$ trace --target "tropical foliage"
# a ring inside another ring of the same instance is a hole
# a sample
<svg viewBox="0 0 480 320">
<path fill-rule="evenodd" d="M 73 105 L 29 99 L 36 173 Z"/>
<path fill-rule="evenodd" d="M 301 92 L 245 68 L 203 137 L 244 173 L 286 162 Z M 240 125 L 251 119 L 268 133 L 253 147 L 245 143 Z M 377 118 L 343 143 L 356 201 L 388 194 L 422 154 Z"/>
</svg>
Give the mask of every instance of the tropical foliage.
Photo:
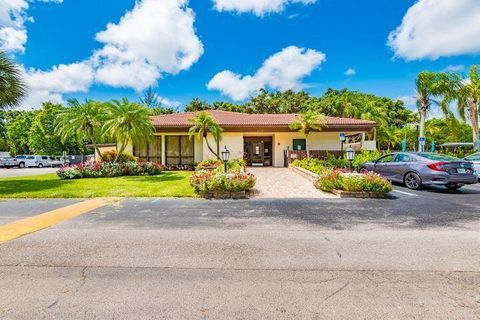
<svg viewBox="0 0 480 320">
<path fill-rule="evenodd" d="M 5 109 L 17 106 L 25 95 L 27 87 L 21 76 L 22 72 L 20 67 L 11 60 L 5 53 L 0 51 L 0 109 Z"/>
<path fill-rule="evenodd" d="M 119 144 L 118 154 L 115 162 L 117 161 L 119 156 L 124 152 L 129 143 L 132 143 L 137 145 L 150 141 L 153 137 L 154 129 L 150 117 L 149 110 L 145 107 L 134 102 L 130 102 L 126 97 L 121 100 L 113 100 L 105 104 L 104 103 L 105 119 L 102 129 L 104 133 L 103 134 Z"/>
<path fill-rule="evenodd" d="M 326 125 L 326 121 L 325 117 L 319 114 L 313 110 L 309 110 L 302 114 L 297 117 L 289 126 L 291 130 L 298 131 L 301 135 L 305 137 L 307 158 L 311 157 L 310 156 L 310 151 L 309 147 L 308 138 L 311 132 L 317 132 L 322 130 Z"/>
<path fill-rule="evenodd" d="M 240 172 L 228 173 L 205 170 L 201 170 L 194 173 L 190 178 L 190 183 L 196 193 L 201 194 L 224 192 L 239 192 L 252 190 L 256 182 L 256 177 L 250 173 Z"/>
<path fill-rule="evenodd" d="M 219 145 L 221 138 L 221 134 L 223 130 L 217 123 L 216 121 L 210 113 L 201 111 L 194 117 L 188 120 L 193 124 L 188 133 L 191 139 L 195 136 L 199 138 L 203 137 L 210 152 L 218 158 L 216 159 L 220 159 Z M 216 151 L 212 149 L 209 142 L 208 137 L 209 132 L 213 137 L 216 144 Z"/>
</svg>

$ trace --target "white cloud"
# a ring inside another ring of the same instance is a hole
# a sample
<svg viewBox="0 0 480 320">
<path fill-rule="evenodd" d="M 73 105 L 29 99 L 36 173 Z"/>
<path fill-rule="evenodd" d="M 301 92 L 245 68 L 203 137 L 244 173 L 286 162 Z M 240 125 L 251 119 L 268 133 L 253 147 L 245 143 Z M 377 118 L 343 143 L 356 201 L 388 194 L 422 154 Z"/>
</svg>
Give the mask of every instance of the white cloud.
<svg viewBox="0 0 480 320">
<path fill-rule="evenodd" d="M 47 2 L 60 3 L 64 1 L 62 0 L 0 0 L 0 49 L 7 51 L 17 51 L 23 53 L 25 50 L 25 44 L 27 40 L 26 22 L 33 22 L 33 18 L 29 17 L 26 12 L 29 7 L 29 2 L 37 1 L 38 2 Z"/>
<path fill-rule="evenodd" d="M 443 72 L 461 72 L 465 70 L 465 65 L 450 65 L 443 69 Z"/>
<path fill-rule="evenodd" d="M 63 93 L 87 92 L 92 84 L 97 83 L 115 87 L 128 87 L 140 91 L 155 83 L 164 74 L 174 74 L 187 69 L 197 61 L 203 53 L 203 47 L 194 30 L 194 14 L 192 10 L 186 7 L 187 0 L 145 0 L 137 2 L 132 10 L 124 15 L 118 24 L 108 24 L 105 30 L 96 34 L 96 39 L 104 44 L 102 48 L 94 52 L 91 57 L 82 62 L 58 65 L 47 71 L 32 69 L 25 70 L 25 78 L 29 88 L 29 95 L 23 104 L 28 107 L 38 107 L 44 101 L 63 102 Z M 176 106 L 177 102 L 166 99 L 161 101 L 166 105 Z"/>
<path fill-rule="evenodd" d="M 63 93 L 87 92 L 94 80 L 94 70 L 89 62 L 80 62 L 67 65 L 61 65 L 53 67 L 51 71 L 44 71 L 33 69 L 24 70 L 24 78 L 28 87 L 28 95 L 22 103 L 23 107 L 38 108 L 42 102 L 49 101 L 63 103 Z"/>
<path fill-rule="evenodd" d="M 216 11 L 233 11 L 239 13 L 244 13 L 249 12 L 253 13 L 258 16 L 263 16 L 269 13 L 277 13 L 283 11 L 286 5 L 293 3 L 300 3 L 305 5 L 312 4 L 316 2 L 316 0 L 213 0 Z"/>
<path fill-rule="evenodd" d="M 344 75 L 351 77 L 352 76 L 356 75 L 356 70 L 352 68 L 348 68 L 344 73 Z"/>
<path fill-rule="evenodd" d="M 116 87 L 130 87 L 140 91 L 155 83 L 164 73 L 175 74 L 189 68 L 196 62 L 204 52 L 202 43 L 195 33 L 194 24 L 195 16 L 193 11 L 187 7 L 187 0 L 144 0 L 136 3 L 134 9 L 123 16 L 118 24 L 108 24 L 106 29 L 96 35 L 96 39 L 104 44 L 103 48 L 94 53 L 93 60 L 97 69 L 96 80 L 101 83 Z"/>
<path fill-rule="evenodd" d="M 327 59 L 324 53 L 311 49 L 299 48 L 295 46 L 290 46 L 275 54 L 267 59 L 254 75 L 249 75 L 243 76 L 228 70 L 223 71 L 215 75 L 206 86 L 210 90 L 218 90 L 233 99 L 238 101 L 243 100 L 258 92 L 259 89 L 268 87 L 272 89 L 285 90 L 291 89 L 296 90 L 301 90 L 304 86 L 302 80 L 321 65 Z"/>
<path fill-rule="evenodd" d="M 407 95 L 405 96 L 401 96 L 396 99 L 397 100 L 403 101 L 406 107 L 413 110 L 415 110 L 418 108 L 416 107 L 417 97 L 414 95 Z"/>
<path fill-rule="evenodd" d="M 403 19 L 402 23 L 395 31 L 391 32 L 388 38 L 388 44 L 394 52 L 396 57 L 406 58 L 406 60 L 431 59 L 436 59 L 443 56 L 450 56 L 480 53 L 480 1 L 476 0 L 420 0 L 409 8 Z"/>
</svg>

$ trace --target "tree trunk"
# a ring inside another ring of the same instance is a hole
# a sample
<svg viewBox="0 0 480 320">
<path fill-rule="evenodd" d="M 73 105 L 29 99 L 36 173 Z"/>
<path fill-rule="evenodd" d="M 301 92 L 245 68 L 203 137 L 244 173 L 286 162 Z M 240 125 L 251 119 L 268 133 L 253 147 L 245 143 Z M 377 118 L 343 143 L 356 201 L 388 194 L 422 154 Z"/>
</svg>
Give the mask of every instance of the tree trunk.
<svg viewBox="0 0 480 320">
<path fill-rule="evenodd" d="M 423 99 L 422 101 L 422 105 L 420 111 L 420 123 L 419 134 L 419 138 L 421 137 L 425 138 L 425 127 L 426 115 L 428 108 L 429 103 L 428 99 Z M 418 140 L 418 151 L 421 152 L 423 151 L 423 145 Z"/>
<path fill-rule="evenodd" d="M 118 151 L 116 156 L 114 160 L 114 163 L 117 163 L 120 156 L 125 150 L 127 145 L 128 141 L 123 141 L 120 150 Z"/>
<path fill-rule="evenodd" d="M 470 117 L 472 128 L 473 143 L 473 147 L 474 151 L 479 151 L 480 149 L 479 125 L 478 118 L 478 110 L 477 103 L 474 99 L 470 99 L 469 104 L 469 109 Z"/>
<path fill-rule="evenodd" d="M 212 154 L 216 156 L 217 159 L 220 159 L 218 153 L 215 153 L 215 152 L 211 147 L 208 141 L 208 134 L 204 134 L 203 136 L 207 145 L 208 148 Z"/>
<path fill-rule="evenodd" d="M 308 136 L 309 135 L 305 136 L 305 144 L 307 156 L 307 158 L 310 158 L 310 153 L 308 140 Z"/>
</svg>

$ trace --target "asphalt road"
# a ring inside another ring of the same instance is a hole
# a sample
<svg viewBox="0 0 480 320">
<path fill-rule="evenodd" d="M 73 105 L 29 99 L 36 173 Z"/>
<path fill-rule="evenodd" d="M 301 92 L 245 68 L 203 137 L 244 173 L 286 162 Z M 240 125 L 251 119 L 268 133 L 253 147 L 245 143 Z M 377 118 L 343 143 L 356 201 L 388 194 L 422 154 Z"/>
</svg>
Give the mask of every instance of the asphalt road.
<svg viewBox="0 0 480 320">
<path fill-rule="evenodd" d="M 42 175 L 40 174 L 54 173 L 59 169 L 57 168 L 21 168 L 23 169 L 17 168 L 0 168 L 0 178 L 18 177 L 23 176 Z"/>
<path fill-rule="evenodd" d="M 224 201 L 149 199 L 130 199 L 116 205 L 99 209 L 51 228 L 2 244 L 0 250 L 0 319 L 31 319 L 44 318 L 69 319 L 385 319 L 480 319 L 480 191 L 475 187 L 456 195 L 436 190 L 402 193 L 394 192 L 390 198 L 382 200 L 319 199 Z M 15 215 L 11 208 L 35 206 L 36 201 L 0 201 L 0 213 L 8 211 Z M 43 202 L 44 208 L 58 204 Z"/>
</svg>

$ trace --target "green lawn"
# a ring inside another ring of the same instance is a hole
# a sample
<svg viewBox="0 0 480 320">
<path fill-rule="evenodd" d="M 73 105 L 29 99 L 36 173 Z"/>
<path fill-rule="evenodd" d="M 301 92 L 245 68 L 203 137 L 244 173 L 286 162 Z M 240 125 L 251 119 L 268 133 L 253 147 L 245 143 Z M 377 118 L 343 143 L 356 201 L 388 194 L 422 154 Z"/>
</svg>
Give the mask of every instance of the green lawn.
<svg viewBox="0 0 480 320">
<path fill-rule="evenodd" d="M 194 191 L 189 184 L 189 178 L 192 172 L 182 171 L 176 171 L 172 172 L 166 172 L 157 176 L 134 176 L 107 178 L 84 179 L 70 180 L 62 180 L 55 174 L 49 174 L 34 176 L 7 178 L 0 179 L 0 198 L 82 198 L 105 197 L 195 197 Z"/>
</svg>

